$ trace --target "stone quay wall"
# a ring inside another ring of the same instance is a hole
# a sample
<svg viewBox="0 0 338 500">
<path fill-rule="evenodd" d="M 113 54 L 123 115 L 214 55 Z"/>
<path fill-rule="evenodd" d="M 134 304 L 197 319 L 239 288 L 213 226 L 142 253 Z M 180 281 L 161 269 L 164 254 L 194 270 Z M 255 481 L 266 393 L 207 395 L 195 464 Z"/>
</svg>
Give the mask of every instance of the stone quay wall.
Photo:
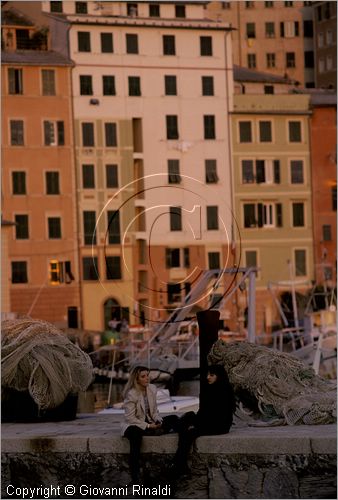
<svg viewBox="0 0 338 500">
<path fill-rule="evenodd" d="M 168 470 L 177 446 L 177 434 L 144 437 L 142 448 L 142 484 L 133 492 L 128 469 L 129 442 L 119 435 L 120 415 L 83 415 L 75 420 L 69 422 L 2 425 L 2 498 L 23 498 L 23 494 L 35 494 L 29 498 L 249 498 L 257 499 L 309 498 L 337 498 L 336 483 L 336 425 L 265 427 L 252 427 L 235 425 L 228 435 L 199 437 L 196 441 L 189 459 L 191 474 L 173 478 Z M 70 484 L 73 489 L 67 489 Z"/>
</svg>

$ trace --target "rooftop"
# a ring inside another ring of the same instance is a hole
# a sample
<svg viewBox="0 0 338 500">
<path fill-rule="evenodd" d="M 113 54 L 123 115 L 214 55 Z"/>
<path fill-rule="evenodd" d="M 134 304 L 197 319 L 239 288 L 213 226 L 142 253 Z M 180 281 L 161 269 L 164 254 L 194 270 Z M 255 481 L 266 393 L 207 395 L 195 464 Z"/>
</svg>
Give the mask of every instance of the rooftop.
<svg viewBox="0 0 338 500">
<path fill-rule="evenodd" d="M 17 64 L 44 65 L 61 66 L 69 66 L 73 65 L 72 60 L 55 51 L 33 50 L 19 50 L 15 51 L 2 51 L 1 55 L 2 63 L 6 64 L 10 63 Z"/>
</svg>

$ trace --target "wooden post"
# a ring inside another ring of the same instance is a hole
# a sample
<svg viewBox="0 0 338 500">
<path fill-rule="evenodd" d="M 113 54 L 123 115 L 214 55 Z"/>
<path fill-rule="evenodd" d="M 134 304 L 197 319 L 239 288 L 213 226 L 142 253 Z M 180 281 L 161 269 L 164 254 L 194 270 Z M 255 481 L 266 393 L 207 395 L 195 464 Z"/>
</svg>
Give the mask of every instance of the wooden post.
<svg viewBox="0 0 338 500">
<path fill-rule="evenodd" d="M 217 310 L 206 310 L 197 312 L 197 319 L 199 327 L 200 362 L 200 407 L 202 407 L 204 403 L 205 388 L 207 384 L 206 378 L 208 369 L 208 365 L 207 356 L 212 346 L 218 339 L 219 319 L 221 313 Z"/>
</svg>

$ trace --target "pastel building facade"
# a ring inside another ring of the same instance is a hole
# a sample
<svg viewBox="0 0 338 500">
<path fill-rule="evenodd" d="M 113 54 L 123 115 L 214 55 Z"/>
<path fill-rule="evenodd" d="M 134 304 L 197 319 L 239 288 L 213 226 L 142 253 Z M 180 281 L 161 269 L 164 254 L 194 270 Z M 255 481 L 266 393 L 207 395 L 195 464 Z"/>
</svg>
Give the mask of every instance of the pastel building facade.
<svg viewBox="0 0 338 500">
<path fill-rule="evenodd" d="M 297 291 L 304 291 L 310 287 L 314 274 L 312 194 L 309 117 L 309 95 L 289 95 L 276 96 L 260 95 L 235 95 L 232 122 L 233 151 L 234 159 L 234 184 L 235 212 L 240 229 L 242 247 L 243 265 L 260 267 L 257 276 L 257 332 L 268 331 L 272 326 L 274 321 L 280 322 L 274 303 L 268 291 L 268 284 L 274 284 L 276 295 L 286 290 L 290 290 L 290 283 L 286 288 L 276 283 L 294 280 Z"/>
<path fill-rule="evenodd" d="M 14 223 L 9 229 L 7 239 L 10 276 L 10 306 L 12 312 L 45 319 L 61 325 L 67 324 L 69 311 L 80 308 L 76 216 L 74 200 L 75 180 L 71 94 L 71 60 L 54 52 L 40 49 L 17 51 L 15 45 L 2 52 L 2 100 L 3 104 L 2 149 L 2 208 L 3 218 Z M 27 22 L 27 40 L 32 39 L 31 25 Z M 21 17 L 20 32 L 23 40 L 24 23 Z"/>
<path fill-rule="evenodd" d="M 229 251 L 233 240 L 231 159 L 228 114 L 232 106 L 233 81 L 230 32 L 227 24 L 204 20 L 204 5 L 200 2 L 187 2 L 185 6 L 167 3 L 140 2 L 130 7 L 130 2 L 103 2 L 99 9 L 96 2 L 88 2 L 87 14 L 77 15 L 75 2 L 64 2 L 63 14 L 50 14 L 52 45 L 60 50 L 68 32 L 69 56 L 75 63 L 72 75 L 77 179 L 78 185 L 78 213 L 80 228 L 80 249 L 82 265 L 82 294 L 85 328 L 103 329 L 114 315 L 126 316 L 130 323 L 139 323 L 145 319 L 151 322 L 168 316 L 168 311 L 181 302 L 194 284 L 202 270 L 232 264 L 233 255 Z M 97 270 L 90 268 L 93 255 Z M 49 2 L 44 2 L 44 10 L 50 11 Z M 97 239 L 90 239 L 95 226 Z"/>
<path fill-rule="evenodd" d="M 207 13 L 210 18 L 230 23 L 232 28 L 233 48 L 233 58 L 234 64 L 244 67 L 281 76 L 286 74 L 289 79 L 299 82 L 300 86 L 315 87 L 314 70 L 313 22 L 312 2 L 293 1 L 213 1 L 207 4 Z"/>
</svg>

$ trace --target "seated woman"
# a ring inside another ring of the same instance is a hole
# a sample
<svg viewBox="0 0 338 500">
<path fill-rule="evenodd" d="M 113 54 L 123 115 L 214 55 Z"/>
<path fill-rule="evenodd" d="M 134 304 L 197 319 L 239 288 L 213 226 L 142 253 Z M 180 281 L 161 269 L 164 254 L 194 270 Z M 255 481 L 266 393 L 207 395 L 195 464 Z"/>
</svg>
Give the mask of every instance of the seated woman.
<svg viewBox="0 0 338 500">
<path fill-rule="evenodd" d="M 149 383 L 149 371 L 147 367 L 141 366 L 136 366 L 132 371 L 124 391 L 124 397 L 125 421 L 122 425 L 122 435 L 128 439 L 130 443 L 130 471 L 133 483 L 139 483 L 140 459 L 140 451 L 143 436 L 169 432 L 177 429 L 178 417 L 174 415 L 166 417 L 162 419 L 159 414 L 156 401 L 156 386 Z"/>
<path fill-rule="evenodd" d="M 194 439 L 201 435 L 215 435 L 228 433 L 231 427 L 236 406 L 235 398 L 233 389 L 229 381 L 228 376 L 223 366 L 219 365 L 213 365 L 208 367 L 207 381 L 208 385 L 206 385 L 203 403 L 197 413 L 189 412 L 183 415 L 179 421 L 179 438 L 177 451 L 175 455 L 173 467 L 173 473 L 178 475 L 189 471 L 187 464 L 189 450 Z"/>
</svg>

